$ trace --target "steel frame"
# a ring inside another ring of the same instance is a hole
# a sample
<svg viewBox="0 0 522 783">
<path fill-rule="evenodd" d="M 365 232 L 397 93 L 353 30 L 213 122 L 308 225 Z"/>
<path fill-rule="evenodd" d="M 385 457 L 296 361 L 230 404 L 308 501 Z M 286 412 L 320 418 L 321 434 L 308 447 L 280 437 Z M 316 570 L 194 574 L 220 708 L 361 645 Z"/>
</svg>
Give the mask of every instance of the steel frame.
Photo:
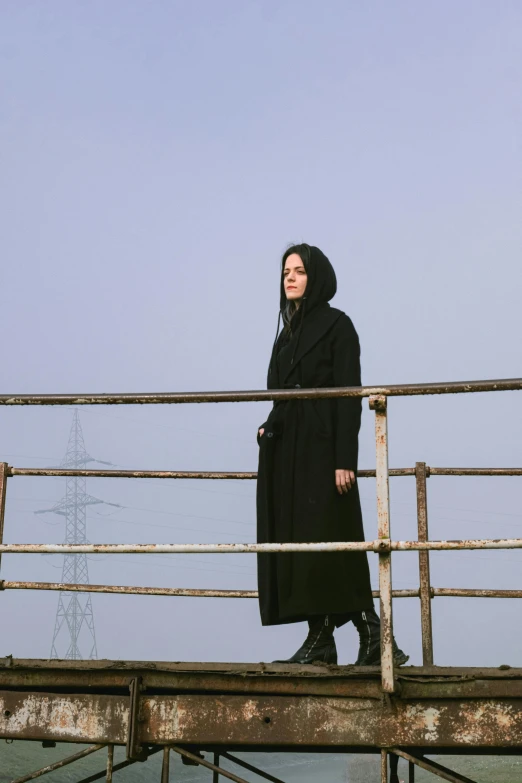
<svg viewBox="0 0 522 783">
<path fill-rule="evenodd" d="M 370 406 L 375 413 L 376 469 L 359 471 L 358 477 L 376 477 L 378 536 L 376 540 L 363 542 L 328 542 L 308 544 L 183 544 L 131 545 L 75 544 L 53 545 L 3 544 L 7 480 L 14 477 L 41 476 L 187 479 L 250 480 L 257 478 L 254 472 L 223 473 L 215 472 L 88 470 L 17 468 L 0 462 L 0 555 L 14 553 L 63 553 L 68 555 L 94 553 L 215 553 L 365 551 L 377 553 L 379 560 L 379 591 L 374 592 L 381 605 L 381 695 L 397 700 L 401 694 L 400 681 L 394 668 L 392 650 L 393 627 L 392 598 L 418 597 L 420 601 L 423 662 L 424 667 L 434 667 L 431 600 L 440 596 L 521 598 L 522 590 L 481 590 L 432 587 L 430 582 L 429 551 L 441 551 L 522 548 L 522 539 L 434 541 L 428 537 L 427 479 L 431 476 L 522 476 L 522 468 L 431 468 L 421 461 L 413 468 L 388 469 L 387 397 L 522 390 L 522 379 L 391 386 L 244 392 L 169 393 L 163 394 L 0 395 L 0 405 L 169 404 L 332 398 L 341 397 L 368 397 Z M 256 591 L 195 590 L 102 585 L 24 582 L 1 580 L 0 589 L 67 590 L 71 592 L 90 592 L 207 597 L 256 598 Z M 389 479 L 393 476 L 416 476 L 418 536 L 417 541 L 393 541 L 390 529 Z M 141 681 L 137 678 L 131 681 L 127 744 L 127 764 L 146 757 L 160 748 L 150 748 L 150 740 L 142 737 L 137 727 L 144 697 L 141 693 Z M 403 748 L 386 745 L 384 737 L 380 740 L 382 779 L 386 781 L 388 760 L 400 756 L 408 759 L 410 781 L 416 764 L 447 780 L 462 782 L 466 779 Z M 419 558 L 419 590 L 392 590 L 392 555 L 393 551 L 417 551 Z M 240 778 L 206 761 L 186 748 L 169 742 L 170 749 L 230 779 L 242 782 Z M 121 740 L 110 737 L 107 770 L 90 781 L 105 775 L 108 781 L 119 765 L 113 766 L 113 745 Z M 165 747 L 161 781 L 168 781 L 170 751 Z M 75 756 L 82 757 L 103 747 L 100 743 Z M 33 779 L 50 770 L 44 769 L 16 782 Z M 252 769 L 249 765 L 231 757 L 237 763 Z M 392 779 L 397 765 L 394 759 L 392 766 Z M 482 709 L 493 708 L 489 701 Z M 75 757 L 57 764 L 71 763 Z M 519 746 L 522 751 L 522 734 Z M 10 711 L 6 708 L 4 718 Z"/>
</svg>

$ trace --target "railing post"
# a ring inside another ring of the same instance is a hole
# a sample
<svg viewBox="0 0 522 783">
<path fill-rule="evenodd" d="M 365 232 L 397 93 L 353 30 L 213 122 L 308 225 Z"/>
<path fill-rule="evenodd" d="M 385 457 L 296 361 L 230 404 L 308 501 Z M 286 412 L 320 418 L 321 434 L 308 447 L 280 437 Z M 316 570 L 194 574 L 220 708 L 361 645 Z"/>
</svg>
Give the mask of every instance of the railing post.
<svg viewBox="0 0 522 783">
<path fill-rule="evenodd" d="M 380 601 L 381 641 L 381 666 L 382 688 L 384 692 L 393 693 L 395 689 L 394 676 L 393 644 L 392 595 L 391 553 L 389 546 L 390 540 L 390 516 L 387 427 L 387 400 L 385 396 L 378 395 L 369 397 L 370 409 L 375 410 L 376 466 L 377 508 L 378 524 L 378 538 L 383 547 L 379 552 L 379 579 Z"/>
<path fill-rule="evenodd" d="M 381 749 L 381 783 L 388 783 L 388 754 L 385 749 Z"/>
<path fill-rule="evenodd" d="M 106 783 L 113 783 L 113 772 L 114 750 L 114 745 L 107 745 L 108 751 L 106 774 Z"/>
<path fill-rule="evenodd" d="M 214 753 L 214 759 L 213 764 L 214 762 L 215 767 L 219 767 L 220 763 L 220 754 L 218 753 Z M 214 769 L 213 774 L 213 783 L 219 783 L 219 778 L 220 776 L 218 771 Z"/>
<path fill-rule="evenodd" d="M 163 749 L 163 757 L 162 768 L 161 783 L 169 783 L 169 779 L 170 775 L 169 776 L 170 766 L 170 747 L 166 745 Z"/>
<path fill-rule="evenodd" d="M 433 645 L 431 599 L 429 551 L 419 551 L 419 576 L 422 640 L 423 666 L 433 666 Z M 429 475 L 429 469 L 424 462 L 417 462 L 415 468 L 417 505 L 418 541 L 428 541 L 428 536 L 427 485 L 426 480 Z"/>
<path fill-rule="evenodd" d="M 4 462 L 0 462 L 0 544 L 3 544 L 4 523 L 6 500 L 7 482 L 8 472 L 8 465 Z M 1 565 L 1 551 L 0 553 L 0 567 Z"/>
</svg>

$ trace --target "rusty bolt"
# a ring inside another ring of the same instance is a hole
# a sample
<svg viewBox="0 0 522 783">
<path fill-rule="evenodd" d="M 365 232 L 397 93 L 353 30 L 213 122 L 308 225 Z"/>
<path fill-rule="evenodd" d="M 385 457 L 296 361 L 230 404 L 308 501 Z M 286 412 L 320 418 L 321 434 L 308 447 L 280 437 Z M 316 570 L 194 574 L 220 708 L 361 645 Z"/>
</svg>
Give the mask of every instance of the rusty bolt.
<svg viewBox="0 0 522 783">
<path fill-rule="evenodd" d="M 387 407 L 387 400 L 386 396 L 382 395 L 371 395 L 369 398 L 369 405 L 370 409 L 379 412 L 385 412 Z"/>
</svg>

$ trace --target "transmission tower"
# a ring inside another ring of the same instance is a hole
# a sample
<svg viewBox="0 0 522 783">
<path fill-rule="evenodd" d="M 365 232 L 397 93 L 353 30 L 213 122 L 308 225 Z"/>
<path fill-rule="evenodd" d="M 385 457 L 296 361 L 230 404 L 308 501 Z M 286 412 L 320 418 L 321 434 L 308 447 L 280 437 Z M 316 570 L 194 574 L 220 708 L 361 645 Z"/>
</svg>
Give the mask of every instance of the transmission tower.
<svg viewBox="0 0 522 783">
<path fill-rule="evenodd" d="M 97 648 L 91 595 L 88 593 L 60 591 L 51 650 L 51 658 L 58 659 L 59 636 L 65 637 L 68 631 L 68 645 L 63 659 L 80 660 L 84 658 L 80 649 L 80 636 L 82 632 L 89 649 L 88 659 L 97 659 Z M 86 493 L 86 478 L 81 476 L 66 476 L 66 496 L 50 509 L 39 510 L 34 513 L 53 513 L 66 517 L 65 544 L 80 544 L 89 543 L 86 534 L 86 507 L 106 502 Z M 86 451 L 78 410 L 75 409 L 69 437 L 66 454 L 59 467 L 83 469 L 87 463 L 94 462 L 110 465 L 110 463 L 92 458 Z M 89 584 L 87 554 L 65 554 L 63 563 L 62 584 Z"/>
</svg>

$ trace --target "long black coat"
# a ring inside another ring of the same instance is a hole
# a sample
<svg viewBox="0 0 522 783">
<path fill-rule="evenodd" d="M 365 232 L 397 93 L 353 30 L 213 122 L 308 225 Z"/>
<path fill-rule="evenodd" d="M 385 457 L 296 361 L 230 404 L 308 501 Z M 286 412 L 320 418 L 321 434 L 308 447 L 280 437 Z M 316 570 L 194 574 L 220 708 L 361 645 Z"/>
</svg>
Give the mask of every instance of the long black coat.
<svg viewBox="0 0 522 783">
<path fill-rule="evenodd" d="M 259 439 L 260 448 L 257 490 L 257 529 L 259 542 L 363 541 L 364 535 L 360 500 L 357 484 L 346 494 L 339 496 L 335 483 L 335 469 L 357 470 L 358 442 L 361 414 L 361 400 L 357 398 L 294 400 L 275 404 L 264 427 L 266 432 Z M 261 618 L 264 625 L 302 621 L 313 615 L 330 614 L 344 615 L 373 607 L 367 553 L 337 553 L 291 553 L 258 555 L 258 584 Z M 350 318 L 342 312 L 323 302 L 304 318 L 301 333 L 280 350 L 281 336 L 275 348 L 268 377 L 268 389 L 356 386 L 361 384 L 359 339 Z"/>
</svg>

